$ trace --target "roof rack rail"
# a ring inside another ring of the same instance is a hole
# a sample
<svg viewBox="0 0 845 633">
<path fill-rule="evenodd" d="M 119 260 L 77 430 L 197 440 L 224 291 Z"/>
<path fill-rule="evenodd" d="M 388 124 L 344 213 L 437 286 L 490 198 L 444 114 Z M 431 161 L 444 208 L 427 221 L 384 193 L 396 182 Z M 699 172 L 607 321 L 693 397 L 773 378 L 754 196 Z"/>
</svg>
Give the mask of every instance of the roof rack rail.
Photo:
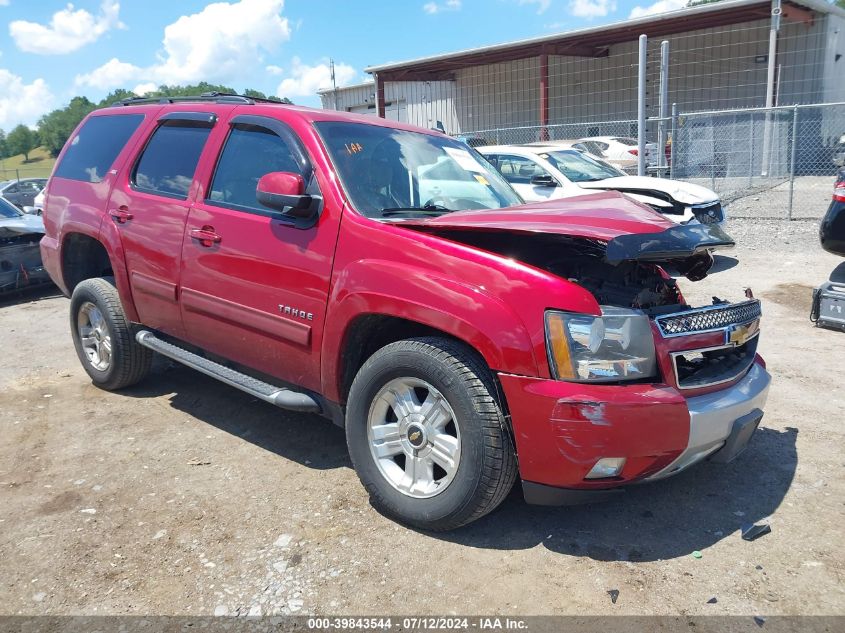
<svg viewBox="0 0 845 633">
<path fill-rule="evenodd" d="M 248 96 L 230 93 L 221 93 L 216 91 L 203 93 L 199 95 L 191 96 L 131 97 L 114 102 L 111 106 L 123 106 L 149 104 L 168 104 L 184 102 L 211 101 L 217 103 L 244 104 L 253 105 L 257 102 L 275 104 L 280 104 L 280 102 L 269 99 Z"/>
</svg>

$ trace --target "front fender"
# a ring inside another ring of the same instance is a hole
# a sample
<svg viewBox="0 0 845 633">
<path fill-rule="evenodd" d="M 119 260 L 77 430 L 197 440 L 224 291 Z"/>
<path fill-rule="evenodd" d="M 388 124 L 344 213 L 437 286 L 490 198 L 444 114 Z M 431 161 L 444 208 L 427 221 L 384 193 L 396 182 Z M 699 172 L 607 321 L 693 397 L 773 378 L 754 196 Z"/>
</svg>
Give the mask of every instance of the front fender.
<svg viewBox="0 0 845 633">
<path fill-rule="evenodd" d="M 478 287 L 438 275 L 430 270 L 384 260 L 366 259 L 352 263 L 338 276 L 329 304 L 332 308 L 327 315 L 327 323 L 322 346 L 323 370 L 322 381 L 324 393 L 330 400 L 339 401 L 342 376 L 342 350 L 349 328 L 355 319 L 366 314 L 377 314 L 405 319 L 440 330 L 468 344 L 480 353 L 492 370 L 504 368 L 515 374 L 537 375 L 538 369 L 531 338 L 522 320 L 508 305 Z"/>
</svg>

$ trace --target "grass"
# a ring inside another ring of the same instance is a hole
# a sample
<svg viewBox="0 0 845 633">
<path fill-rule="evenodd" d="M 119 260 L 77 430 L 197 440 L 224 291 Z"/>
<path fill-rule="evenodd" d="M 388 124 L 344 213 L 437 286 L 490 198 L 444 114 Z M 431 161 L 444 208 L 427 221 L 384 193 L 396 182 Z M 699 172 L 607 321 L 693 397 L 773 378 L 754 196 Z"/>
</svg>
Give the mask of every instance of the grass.
<svg viewBox="0 0 845 633">
<path fill-rule="evenodd" d="M 48 177 L 52 170 L 55 160 L 42 146 L 33 150 L 29 154 L 29 162 L 25 161 L 23 155 L 19 155 L 7 158 L 0 161 L 0 180 L 5 180 L 17 178 L 36 177 Z"/>
</svg>

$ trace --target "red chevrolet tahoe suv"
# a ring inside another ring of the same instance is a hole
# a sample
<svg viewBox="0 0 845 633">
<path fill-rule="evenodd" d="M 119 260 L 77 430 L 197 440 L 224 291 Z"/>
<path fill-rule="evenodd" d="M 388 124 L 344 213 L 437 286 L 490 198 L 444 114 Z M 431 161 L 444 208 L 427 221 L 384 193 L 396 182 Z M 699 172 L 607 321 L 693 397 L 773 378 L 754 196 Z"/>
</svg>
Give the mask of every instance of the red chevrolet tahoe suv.
<svg viewBox="0 0 845 633">
<path fill-rule="evenodd" d="M 728 461 L 744 449 L 761 418 L 771 378 L 756 351 L 761 311 L 757 300 L 691 307 L 667 271 L 696 280 L 708 274 L 714 249 L 733 245 L 717 225 L 677 225 L 620 193 L 602 192 L 567 200 L 525 205 L 496 171 L 468 146 L 441 133 L 365 116 L 259 102 L 239 96 L 211 94 L 191 100 L 130 100 L 88 115 L 63 149 L 49 182 L 44 211 L 43 262 L 54 280 L 71 299 L 70 326 L 79 359 L 95 384 L 109 390 L 123 389 L 145 378 L 154 352 L 167 356 L 284 409 L 318 413 L 344 426 L 352 462 L 375 507 L 393 517 L 423 529 L 446 530 L 474 521 L 499 505 L 519 475 L 527 502 L 547 504 L 588 502 L 634 483 L 662 479 L 706 458 Z"/>
</svg>

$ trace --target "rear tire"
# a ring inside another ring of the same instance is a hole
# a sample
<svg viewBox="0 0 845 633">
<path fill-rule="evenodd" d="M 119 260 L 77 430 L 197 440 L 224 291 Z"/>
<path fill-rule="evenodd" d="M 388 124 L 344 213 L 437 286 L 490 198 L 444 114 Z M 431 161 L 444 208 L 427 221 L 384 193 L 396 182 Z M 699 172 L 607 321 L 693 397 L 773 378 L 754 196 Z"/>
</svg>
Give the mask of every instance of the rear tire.
<svg viewBox="0 0 845 633">
<path fill-rule="evenodd" d="M 126 316 L 112 278 L 92 278 L 80 282 L 73 291 L 70 308 L 70 322 L 73 341 L 80 361 L 95 385 L 106 390 L 116 390 L 136 384 L 148 374 L 152 360 L 152 351 L 140 345 L 135 341 L 130 323 Z"/>
<path fill-rule="evenodd" d="M 346 420 L 347 443 L 355 470 L 378 510 L 402 522 L 425 530 L 440 531 L 451 530 L 476 520 L 496 508 L 509 493 L 517 475 L 516 456 L 492 375 L 483 360 L 469 347 L 446 338 L 426 337 L 399 341 L 385 346 L 370 357 L 355 377 L 349 395 Z"/>
</svg>

